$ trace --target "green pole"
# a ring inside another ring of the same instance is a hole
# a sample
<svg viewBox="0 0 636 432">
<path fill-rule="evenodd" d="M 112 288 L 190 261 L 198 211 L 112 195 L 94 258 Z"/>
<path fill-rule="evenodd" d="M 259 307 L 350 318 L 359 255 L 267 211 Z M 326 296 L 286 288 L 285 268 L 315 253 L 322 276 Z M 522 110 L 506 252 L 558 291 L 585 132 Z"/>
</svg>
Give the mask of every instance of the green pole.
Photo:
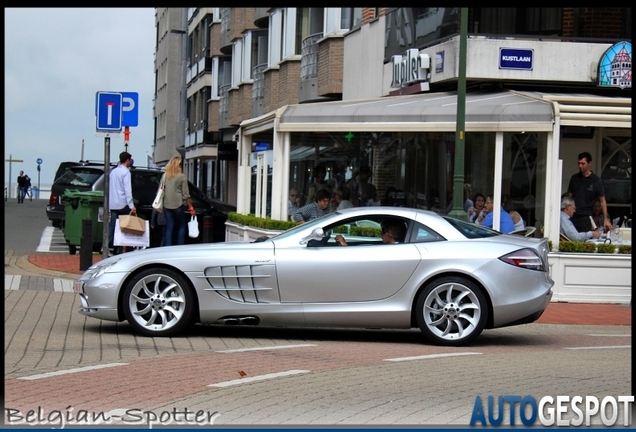
<svg viewBox="0 0 636 432">
<path fill-rule="evenodd" d="M 466 81 L 466 62 L 468 8 L 461 8 L 460 27 L 459 60 L 457 99 L 457 110 L 455 144 L 455 151 L 453 183 L 453 208 L 449 215 L 456 218 L 464 220 L 468 220 L 468 216 L 463 209 L 464 196 L 464 161 L 465 121 Z"/>
</svg>

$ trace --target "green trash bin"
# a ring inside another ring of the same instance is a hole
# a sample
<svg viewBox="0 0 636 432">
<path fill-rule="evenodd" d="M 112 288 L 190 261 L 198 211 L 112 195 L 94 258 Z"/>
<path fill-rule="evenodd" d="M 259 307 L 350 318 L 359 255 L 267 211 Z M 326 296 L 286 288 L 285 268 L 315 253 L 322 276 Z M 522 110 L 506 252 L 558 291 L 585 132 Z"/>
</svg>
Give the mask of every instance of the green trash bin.
<svg viewBox="0 0 636 432">
<path fill-rule="evenodd" d="M 80 192 L 76 190 L 66 190 L 63 196 L 63 200 L 65 207 L 64 234 L 66 242 L 69 247 L 69 254 L 74 255 L 81 243 L 83 219 L 89 218 L 92 219 L 92 227 L 93 251 L 99 252 L 102 246 L 103 235 L 104 203 L 104 195 L 103 191 L 94 191 Z"/>
</svg>

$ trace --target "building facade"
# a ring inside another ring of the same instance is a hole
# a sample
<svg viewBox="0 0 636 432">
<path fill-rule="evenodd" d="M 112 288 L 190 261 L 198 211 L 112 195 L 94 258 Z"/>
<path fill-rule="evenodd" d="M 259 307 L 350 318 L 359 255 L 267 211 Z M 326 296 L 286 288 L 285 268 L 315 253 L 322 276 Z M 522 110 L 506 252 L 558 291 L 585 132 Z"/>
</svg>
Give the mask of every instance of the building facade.
<svg viewBox="0 0 636 432">
<path fill-rule="evenodd" d="M 156 32 L 155 63 L 155 95 L 153 107 L 154 119 L 154 138 L 152 159 L 154 163 L 163 167 L 174 155 L 183 155 L 184 140 L 185 98 L 185 36 L 187 32 L 186 9 L 180 8 L 156 8 L 155 20 Z"/>
<path fill-rule="evenodd" d="M 498 207 L 502 195 L 508 195 L 527 225 L 537 227 L 536 236 L 547 236 L 559 245 L 559 200 L 577 166 L 577 155 L 584 150 L 593 154 L 593 170 L 604 179 L 610 218 L 631 216 L 631 8 L 467 8 L 465 76 L 466 88 L 464 150 L 456 154 L 461 43 L 461 8 L 187 8 L 186 83 L 187 98 L 183 149 L 188 177 L 212 198 L 242 212 L 287 220 L 287 191 L 293 186 L 306 195 L 316 165 L 327 167 L 327 181 L 333 189 L 351 180 L 361 166 L 371 166 L 373 181 L 384 204 L 432 209 L 445 213 L 463 211 L 463 203 L 477 193 L 492 194 Z M 463 158 L 461 182 L 456 181 L 456 158 Z"/>
</svg>

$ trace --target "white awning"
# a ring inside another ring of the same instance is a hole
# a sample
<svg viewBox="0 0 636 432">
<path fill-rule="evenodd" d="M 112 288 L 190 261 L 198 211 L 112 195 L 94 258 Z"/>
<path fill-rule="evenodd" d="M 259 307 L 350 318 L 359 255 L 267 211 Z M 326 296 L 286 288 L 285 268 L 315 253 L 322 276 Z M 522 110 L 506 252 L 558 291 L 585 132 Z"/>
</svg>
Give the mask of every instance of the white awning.
<svg viewBox="0 0 636 432">
<path fill-rule="evenodd" d="M 242 122 L 243 133 L 248 135 L 272 128 L 277 121 L 277 132 L 387 132 L 391 131 L 410 132 L 455 132 L 457 115 L 457 92 L 438 92 L 360 100 L 352 100 L 288 105 L 260 117 Z M 501 90 L 471 92 L 466 94 L 465 115 L 465 132 L 472 132 L 549 132 L 553 131 L 555 118 L 559 115 L 561 125 L 631 128 L 631 99 L 579 94 L 563 94 Z"/>
<path fill-rule="evenodd" d="M 520 92 L 523 94 L 553 103 L 555 112 L 555 116 L 559 116 L 561 126 L 607 127 L 610 128 L 631 128 L 631 98 L 613 97 L 600 96 L 585 94 L 562 94 L 539 92 Z"/>
<path fill-rule="evenodd" d="M 445 131 L 452 132 L 456 131 L 457 105 L 457 93 L 443 92 L 381 98 L 377 99 L 359 100 L 290 105 L 280 117 L 279 132 L 308 131 L 369 131 L 393 131 L 412 132 Z M 465 117 L 465 131 L 517 131 L 521 129 L 528 131 L 551 131 L 553 126 L 553 112 L 549 102 L 508 91 L 480 92 L 466 94 Z"/>
</svg>

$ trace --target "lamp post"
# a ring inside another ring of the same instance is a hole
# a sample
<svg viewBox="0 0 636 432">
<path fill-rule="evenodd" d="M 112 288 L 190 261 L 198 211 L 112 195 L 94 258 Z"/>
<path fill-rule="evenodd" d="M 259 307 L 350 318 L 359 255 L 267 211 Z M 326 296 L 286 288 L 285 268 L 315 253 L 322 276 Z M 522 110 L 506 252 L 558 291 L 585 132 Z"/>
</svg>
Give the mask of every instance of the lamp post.
<svg viewBox="0 0 636 432">
<path fill-rule="evenodd" d="M 463 211 L 464 193 L 464 163 L 465 121 L 466 81 L 466 64 L 468 8 L 461 8 L 460 13 L 460 31 L 459 54 L 459 64 L 457 99 L 456 131 L 455 140 L 455 152 L 453 182 L 453 207 L 449 215 L 456 218 L 464 220 L 468 220 L 467 214 Z"/>
</svg>

